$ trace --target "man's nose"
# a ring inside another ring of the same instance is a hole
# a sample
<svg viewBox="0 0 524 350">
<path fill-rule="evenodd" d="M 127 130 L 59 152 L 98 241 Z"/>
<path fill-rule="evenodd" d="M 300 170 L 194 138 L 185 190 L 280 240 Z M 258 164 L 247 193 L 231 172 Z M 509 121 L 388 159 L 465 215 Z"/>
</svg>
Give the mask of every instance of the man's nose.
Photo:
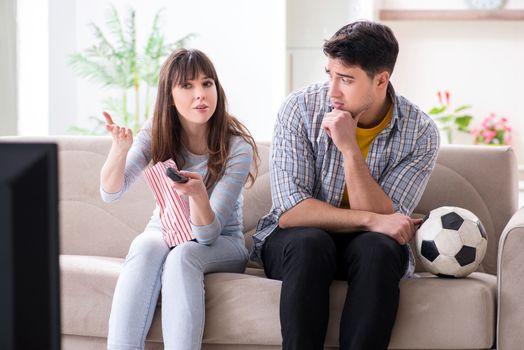
<svg viewBox="0 0 524 350">
<path fill-rule="evenodd" d="M 337 80 L 332 80 L 331 82 L 330 80 L 328 94 L 331 97 L 336 97 L 340 96 L 340 90 L 336 81 Z"/>
</svg>

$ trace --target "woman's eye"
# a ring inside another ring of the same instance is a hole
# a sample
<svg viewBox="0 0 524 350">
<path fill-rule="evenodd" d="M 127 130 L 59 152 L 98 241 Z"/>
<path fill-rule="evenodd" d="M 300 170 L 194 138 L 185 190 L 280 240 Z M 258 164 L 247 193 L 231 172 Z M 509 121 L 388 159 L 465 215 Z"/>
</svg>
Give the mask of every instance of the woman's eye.
<svg viewBox="0 0 524 350">
<path fill-rule="evenodd" d="M 189 89 L 191 86 L 191 84 L 189 83 L 184 83 L 180 86 L 184 89 Z"/>
<path fill-rule="evenodd" d="M 210 87 L 214 85 L 214 82 L 212 81 L 206 81 L 205 83 L 204 81 L 204 86 L 206 87 Z"/>
</svg>

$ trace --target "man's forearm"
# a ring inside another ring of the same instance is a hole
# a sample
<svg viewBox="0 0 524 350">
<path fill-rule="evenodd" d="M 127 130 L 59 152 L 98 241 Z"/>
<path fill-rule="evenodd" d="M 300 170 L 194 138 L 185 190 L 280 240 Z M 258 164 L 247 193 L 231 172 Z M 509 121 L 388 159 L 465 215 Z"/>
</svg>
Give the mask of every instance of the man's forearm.
<svg viewBox="0 0 524 350">
<path fill-rule="evenodd" d="M 370 231 L 382 233 L 397 241 L 399 244 L 403 245 L 409 242 L 415 234 L 416 226 L 423 221 L 420 219 L 412 219 L 408 216 L 398 213 L 388 215 L 384 215 L 371 212 L 349 209 L 341 209 L 313 198 L 309 198 L 299 203 L 294 207 L 280 216 L 279 225 L 282 229 L 302 226 L 319 228 L 329 232 L 338 233 L 348 233 L 360 231 Z"/>
<path fill-rule="evenodd" d="M 350 209 L 341 209 L 319 200 L 313 198 L 309 198 L 299 203 L 294 207 L 282 214 L 279 220 L 279 227 L 284 228 L 298 227 L 302 226 L 319 228 L 331 232 L 356 232 L 370 229 L 374 214 L 369 212 Z"/>
<path fill-rule="evenodd" d="M 344 169 L 349 201 L 351 209 L 366 211 L 381 214 L 392 214 L 394 211 L 393 202 L 371 175 L 368 166 L 362 157 L 359 152 L 358 154 L 352 154 L 344 155 Z"/>
</svg>

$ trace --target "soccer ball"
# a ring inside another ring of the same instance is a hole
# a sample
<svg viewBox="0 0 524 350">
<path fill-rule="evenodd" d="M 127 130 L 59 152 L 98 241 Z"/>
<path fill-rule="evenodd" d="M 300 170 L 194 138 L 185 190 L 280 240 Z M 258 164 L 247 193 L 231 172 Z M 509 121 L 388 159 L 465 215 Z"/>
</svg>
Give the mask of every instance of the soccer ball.
<svg viewBox="0 0 524 350">
<path fill-rule="evenodd" d="M 465 209 L 456 207 L 441 207 L 431 211 L 416 233 L 416 249 L 419 257 L 426 270 L 441 277 L 464 277 L 476 270 L 484 257 L 487 247 L 487 235 L 481 222 L 473 213 Z"/>
</svg>

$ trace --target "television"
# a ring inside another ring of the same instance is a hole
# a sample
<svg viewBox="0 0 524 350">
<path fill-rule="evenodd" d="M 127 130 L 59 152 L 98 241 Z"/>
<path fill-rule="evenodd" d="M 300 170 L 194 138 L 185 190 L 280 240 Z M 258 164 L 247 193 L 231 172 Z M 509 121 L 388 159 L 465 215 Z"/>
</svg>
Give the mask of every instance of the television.
<svg viewBox="0 0 524 350">
<path fill-rule="evenodd" d="M 17 143 L 0 141 L 0 220 L 0 349 L 6 350 L 19 349 L 60 349 L 59 259 L 58 212 L 58 186 L 57 145 L 50 143 Z"/>
</svg>

